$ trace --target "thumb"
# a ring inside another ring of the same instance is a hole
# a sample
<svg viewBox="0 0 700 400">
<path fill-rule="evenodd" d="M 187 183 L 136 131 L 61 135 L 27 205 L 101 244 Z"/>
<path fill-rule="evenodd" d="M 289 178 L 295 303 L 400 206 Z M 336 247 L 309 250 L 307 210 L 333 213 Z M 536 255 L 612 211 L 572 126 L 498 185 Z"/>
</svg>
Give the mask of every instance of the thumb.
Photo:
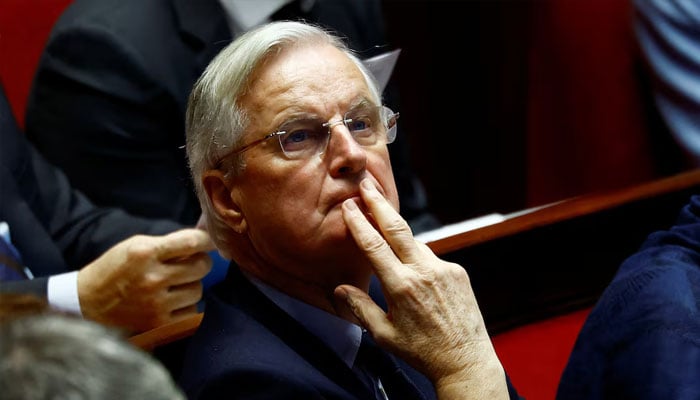
<svg viewBox="0 0 700 400">
<path fill-rule="evenodd" d="M 349 321 L 357 323 L 365 328 L 376 337 L 375 333 L 390 327 L 387 316 L 383 309 L 374 302 L 367 293 L 354 286 L 348 285 L 340 285 L 335 289 L 334 293 L 336 300 L 336 308 L 339 316 Z"/>
</svg>

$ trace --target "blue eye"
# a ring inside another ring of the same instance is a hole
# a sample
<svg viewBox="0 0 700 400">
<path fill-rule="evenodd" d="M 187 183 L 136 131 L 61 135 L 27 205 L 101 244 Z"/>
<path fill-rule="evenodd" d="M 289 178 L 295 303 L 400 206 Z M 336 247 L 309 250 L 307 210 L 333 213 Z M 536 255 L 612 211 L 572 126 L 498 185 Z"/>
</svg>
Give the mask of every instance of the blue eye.
<svg viewBox="0 0 700 400">
<path fill-rule="evenodd" d="M 347 125 L 348 129 L 351 131 L 353 136 L 358 143 L 364 145 L 372 145 L 376 141 L 377 127 L 376 121 L 379 119 L 374 117 L 373 113 L 364 110 L 360 112 L 356 112 L 355 115 L 348 115 L 350 121 Z"/>
<path fill-rule="evenodd" d="M 321 127 L 310 127 L 296 127 L 286 130 L 285 133 L 280 136 L 280 143 L 284 152 L 288 154 L 303 152 L 315 152 L 319 147 L 327 138 L 327 132 Z"/>
<path fill-rule="evenodd" d="M 360 131 L 370 128 L 371 126 L 370 122 L 368 118 L 352 118 L 352 120 L 348 125 L 349 130 L 353 132 Z"/>
<path fill-rule="evenodd" d="M 298 130 L 288 134 L 285 138 L 285 142 L 299 143 L 304 141 L 308 139 L 309 135 L 309 132 L 304 130 Z"/>
</svg>

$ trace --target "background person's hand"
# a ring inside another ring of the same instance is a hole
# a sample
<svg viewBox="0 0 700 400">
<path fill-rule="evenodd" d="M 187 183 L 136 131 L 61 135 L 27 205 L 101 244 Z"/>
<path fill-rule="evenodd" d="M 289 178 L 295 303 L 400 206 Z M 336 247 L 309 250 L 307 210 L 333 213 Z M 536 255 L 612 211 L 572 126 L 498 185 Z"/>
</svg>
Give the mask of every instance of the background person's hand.
<svg viewBox="0 0 700 400">
<path fill-rule="evenodd" d="M 184 229 L 162 236 L 136 235 L 117 244 L 78 273 L 78 289 L 81 311 L 84 317 L 102 323 L 127 329 L 134 333 L 144 331 L 164 324 L 182 319 L 197 312 L 197 303 L 202 297 L 201 279 L 211 270 L 211 260 L 206 252 L 215 248 L 208 233 L 200 229 Z"/>
<path fill-rule="evenodd" d="M 377 228 L 373 225 L 352 200 L 345 201 L 343 208 L 345 221 L 359 247 L 365 251 L 381 283 L 388 306 L 388 314 L 375 304 L 365 292 L 353 286 L 341 285 L 335 291 L 336 296 L 348 303 L 353 314 L 372 335 L 379 345 L 399 356 L 427 376 L 435 385 L 439 398 L 471 398 L 508 399 L 508 393 L 504 371 L 492 345 L 465 269 L 459 265 L 439 259 L 426 245 L 415 240 L 406 222 L 383 197 L 368 179 L 361 183 L 361 196 Z"/>
</svg>

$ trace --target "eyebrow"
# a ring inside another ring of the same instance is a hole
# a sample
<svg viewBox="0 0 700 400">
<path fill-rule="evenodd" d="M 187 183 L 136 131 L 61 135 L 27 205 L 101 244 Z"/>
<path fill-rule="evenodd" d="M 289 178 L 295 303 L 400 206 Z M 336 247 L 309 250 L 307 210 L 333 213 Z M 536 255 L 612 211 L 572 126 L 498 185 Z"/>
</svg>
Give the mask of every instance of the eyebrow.
<svg viewBox="0 0 700 400">
<path fill-rule="evenodd" d="M 300 110 L 300 111 L 291 113 L 279 126 L 281 126 L 289 122 L 292 122 L 300 120 L 316 120 L 314 119 L 322 120 L 325 118 L 316 113 L 312 112 L 304 111 Z M 341 114 L 344 114 L 365 107 L 374 107 L 382 104 L 375 104 L 369 99 L 365 97 L 358 97 L 350 103 L 349 107 Z"/>
</svg>

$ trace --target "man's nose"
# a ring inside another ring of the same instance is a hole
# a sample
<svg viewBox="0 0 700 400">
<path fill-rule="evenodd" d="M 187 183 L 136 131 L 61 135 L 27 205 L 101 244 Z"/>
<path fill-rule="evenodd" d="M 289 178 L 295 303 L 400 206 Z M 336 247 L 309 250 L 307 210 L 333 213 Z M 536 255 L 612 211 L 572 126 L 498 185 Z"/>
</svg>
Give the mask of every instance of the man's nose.
<svg viewBox="0 0 700 400">
<path fill-rule="evenodd" d="M 367 156 L 366 149 L 357 142 L 348 128 L 342 121 L 334 121 L 333 126 L 330 131 L 330 137 L 328 143 L 327 156 L 331 157 L 330 166 L 332 175 L 337 176 L 358 172 L 365 168 L 367 161 Z"/>
</svg>

